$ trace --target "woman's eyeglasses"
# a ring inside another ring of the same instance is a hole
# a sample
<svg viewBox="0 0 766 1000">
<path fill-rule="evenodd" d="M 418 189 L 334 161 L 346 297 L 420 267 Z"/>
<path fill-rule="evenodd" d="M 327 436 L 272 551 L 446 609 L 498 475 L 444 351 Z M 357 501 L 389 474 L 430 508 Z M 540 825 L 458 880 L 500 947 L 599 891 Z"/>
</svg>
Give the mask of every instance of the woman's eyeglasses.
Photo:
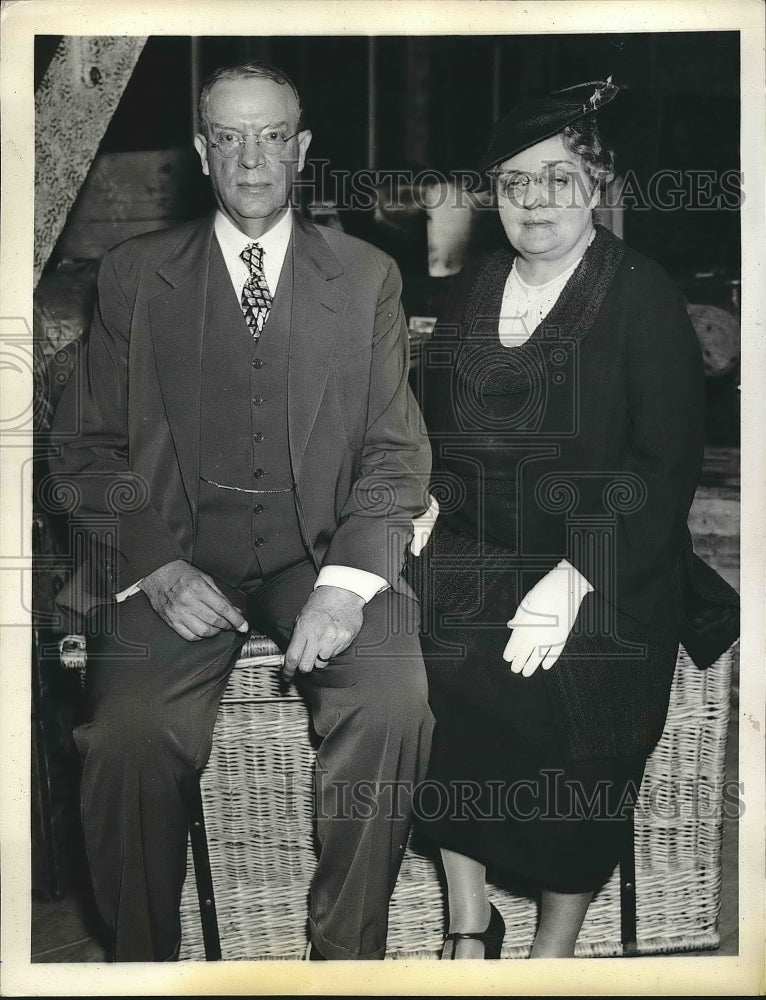
<svg viewBox="0 0 766 1000">
<path fill-rule="evenodd" d="M 494 177 L 498 192 L 505 198 L 519 200 L 524 197 L 532 184 L 538 187 L 547 195 L 552 195 L 566 190 L 571 182 L 573 174 L 557 169 L 548 169 L 535 173 L 519 171 L 507 172 L 495 172 Z"/>
</svg>

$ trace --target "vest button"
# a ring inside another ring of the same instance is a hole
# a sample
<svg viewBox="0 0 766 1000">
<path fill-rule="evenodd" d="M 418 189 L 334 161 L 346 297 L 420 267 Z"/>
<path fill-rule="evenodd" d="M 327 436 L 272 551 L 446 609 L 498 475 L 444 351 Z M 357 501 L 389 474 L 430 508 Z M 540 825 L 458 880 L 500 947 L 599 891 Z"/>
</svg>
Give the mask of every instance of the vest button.
<svg viewBox="0 0 766 1000">
<path fill-rule="evenodd" d="M 263 432 L 257 432 L 253 435 L 253 439 L 256 443 L 260 443 L 264 440 L 264 436 L 265 436 Z"/>
<path fill-rule="evenodd" d="M 256 514 L 261 514 L 264 510 L 264 506 L 261 504 L 256 504 L 253 508 L 253 512 Z"/>
<path fill-rule="evenodd" d="M 252 403 L 257 406 L 259 406 L 263 404 L 264 400 L 264 398 L 260 396 L 253 396 L 252 399 Z"/>
<path fill-rule="evenodd" d="M 251 362 L 252 367 L 256 369 L 261 369 L 265 363 L 263 359 L 259 358 L 254 358 Z"/>
<path fill-rule="evenodd" d="M 261 537 L 256 537 L 253 542 L 254 546 L 257 547 L 261 547 L 264 543 L 265 545 L 265 538 Z"/>
<path fill-rule="evenodd" d="M 256 468 L 253 472 L 253 476 L 257 479 L 259 479 L 265 475 L 265 471 L 261 468 Z"/>
</svg>

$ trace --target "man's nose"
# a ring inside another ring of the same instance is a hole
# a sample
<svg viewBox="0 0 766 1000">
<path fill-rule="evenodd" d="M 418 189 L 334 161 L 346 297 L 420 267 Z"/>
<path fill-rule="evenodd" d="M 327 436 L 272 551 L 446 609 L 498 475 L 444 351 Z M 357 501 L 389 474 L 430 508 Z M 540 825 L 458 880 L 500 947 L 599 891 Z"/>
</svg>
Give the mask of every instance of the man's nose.
<svg viewBox="0 0 766 1000">
<path fill-rule="evenodd" d="M 240 161 L 244 167 L 251 169 L 260 165 L 265 159 L 262 149 L 258 141 L 258 137 L 254 135 L 246 135 L 244 144 L 241 146 Z"/>
</svg>

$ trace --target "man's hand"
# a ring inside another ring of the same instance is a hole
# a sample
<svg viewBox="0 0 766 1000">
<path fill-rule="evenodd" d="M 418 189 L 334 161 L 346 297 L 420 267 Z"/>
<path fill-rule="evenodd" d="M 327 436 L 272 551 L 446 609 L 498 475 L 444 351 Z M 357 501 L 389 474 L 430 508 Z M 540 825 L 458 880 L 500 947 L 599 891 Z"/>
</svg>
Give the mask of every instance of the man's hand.
<svg viewBox="0 0 766 1000">
<path fill-rule="evenodd" d="M 297 618 L 292 637 L 286 652 L 283 673 L 289 681 L 297 671 L 308 674 L 314 667 L 321 669 L 326 666 L 327 662 L 347 649 L 360 631 L 363 621 L 364 598 L 348 590 L 330 585 L 317 587 L 308 598 Z"/>
<path fill-rule="evenodd" d="M 139 585 L 157 614 L 185 640 L 194 641 L 213 636 L 225 630 L 249 631 L 249 625 L 242 615 L 228 600 L 211 577 L 183 560 L 176 560 L 161 567 L 143 579 Z"/>
</svg>

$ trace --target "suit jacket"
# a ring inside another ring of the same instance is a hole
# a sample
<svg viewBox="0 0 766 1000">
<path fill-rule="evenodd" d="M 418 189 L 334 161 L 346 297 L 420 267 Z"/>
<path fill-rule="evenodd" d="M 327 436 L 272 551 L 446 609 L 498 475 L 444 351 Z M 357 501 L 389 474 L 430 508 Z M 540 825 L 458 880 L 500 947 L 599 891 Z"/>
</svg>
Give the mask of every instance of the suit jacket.
<svg viewBox="0 0 766 1000">
<path fill-rule="evenodd" d="M 146 234 L 121 243 L 106 254 L 99 270 L 97 304 L 83 358 L 62 395 L 53 424 L 52 441 L 57 450 L 51 470 L 70 480 L 74 512 L 96 537 L 92 552 L 59 597 L 61 607 L 81 614 L 169 561 L 189 558 L 195 530 L 199 468 L 200 364 L 213 216 L 175 228 Z M 371 246 L 344 233 L 308 223 L 295 214 L 293 230 L 294 280 L 288 372 L 289 449 L 303 540 L 316 565 L 341 564 L 376 573 L 398 589 L 407 588 L 400 577 L 414 517 L 425 509 L 431 452 L 408 381 L 408 336 L 400 300 L 401 280 L 395 261 Z"/>
</svg>

